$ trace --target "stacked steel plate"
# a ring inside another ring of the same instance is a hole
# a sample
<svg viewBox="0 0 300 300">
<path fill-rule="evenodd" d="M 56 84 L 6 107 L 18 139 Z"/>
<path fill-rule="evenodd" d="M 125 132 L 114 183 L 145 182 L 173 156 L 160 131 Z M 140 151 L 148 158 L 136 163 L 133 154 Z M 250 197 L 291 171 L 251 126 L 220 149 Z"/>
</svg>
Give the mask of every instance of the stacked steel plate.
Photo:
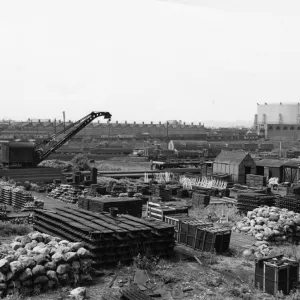
<svg viewBox="0 0 300 300">
<path fill-rule="evenodd" d="M 110 208 L 118 208 L 118 213 L 123 214 L 127 214 L 138 217 L 142 217 L 142 209 L 143 201 L 139 198 L 122 197 L 118 198 L 112 197 L 79 197 L 78 206 L 80 208 L 86 209 L 90 211 L 97 212 L 109 212 Z"/>
<path fill-rule="evenodd" d="M 54 211 L 37 210 L 35 214 L 35 220 L 34 229 L 46 233 L 57 236 L 72 241 L 82 241 L 84 245 L 93 253 L 98 264 L 113 263 L 130 260 L 138 254 L 142 255 L 148 253 L 155 255 L 166 256 L 172 253 L 174 245 L 174 228 L 173 226 L 157 220 L 151 219 L 142 219 L 127 215 L 122 215 L 114 217 L 107 213 L 96 213 L 76 208 L 61 208 Z"/>
<path fill-rule="evenodd" d="M 293 195 L 295 196 L 287 196 L 281 197 L 276 199 L 276 206 L 280 208 L 285 208 L 289 210 L 293 211 L 297 213 L 300 213 L 300 201 L 299 196 Z"/>
<path fill-rule="evenodd" d="M 237 207 L 241 212 L 246 213 L 249 211 L 251 211 L 260 206 L 274 206 L 276 201 L 276 197 L 272 195 L 266 195 L 258 193 L 242 193 L 238 195 L 237 200 Z"/>
<path fill-rule="evenodd" d="M 23 208 L 26 204 L 26 203 L 35 201 L 31 193 L 20 188 L 14 188 L 12 191 L 12 206 L 15 208 L 19 209 Z"/>
</svg>

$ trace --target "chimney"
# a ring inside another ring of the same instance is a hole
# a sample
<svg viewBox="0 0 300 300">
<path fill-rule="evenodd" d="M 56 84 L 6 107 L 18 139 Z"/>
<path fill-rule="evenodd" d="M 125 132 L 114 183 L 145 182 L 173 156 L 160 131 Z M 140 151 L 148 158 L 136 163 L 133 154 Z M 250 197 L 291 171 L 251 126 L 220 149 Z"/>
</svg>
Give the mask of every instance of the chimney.
<svg viewBox="0 0 300 300">
<path fill-rule="evenodd" d="M 118 121 L 116 121 L 116 124 L 118 124 Z"/>
<path fill-rule="evenodd" d="M 145 124 L 143 120 L 142 124 L 144 125 Z"/>
<path fill-rule="evenodd" d="M 194 125 L 193 121 L 191 124 L 192 125 Z"/>
<path fill-rule="evenodd" d="M 136 124 L 136 121 L 134 121 L 134 124 Z"/>
<path fill-rule="evenodd" d="M 160 126 L 161 125 L 161 121 L 159 121 Z"/>
<path fill-rule="evenodd" d="M 185 121 L 184 123 L 183 121 L 183 125 L 186 125 Z"/>
<path fill-rule="evenodd" d="M 125 121 L 125 124 L 127 124 L 127 121 Z"/>
<path fill-rule="evenodd" d="M 153 121 L 151 121 L 151 124 L 153 124 Z"/>
</svg>

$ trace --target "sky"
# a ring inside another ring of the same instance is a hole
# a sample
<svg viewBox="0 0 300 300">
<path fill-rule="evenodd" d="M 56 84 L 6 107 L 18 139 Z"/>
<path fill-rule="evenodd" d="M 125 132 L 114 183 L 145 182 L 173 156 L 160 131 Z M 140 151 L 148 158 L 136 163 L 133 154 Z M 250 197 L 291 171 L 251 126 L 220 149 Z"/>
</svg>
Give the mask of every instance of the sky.
<svg viewBox="0 0 300 300">
<path fill-rule="evenodd" d="M 93 111 L 109 111 L 112 115 L 112 121 L 153 121 L 180 120 L 188 122 L 240 123 L 247 122 L 253 123 L 257 103 L 274 102 L 299 102 L 300 96 L 299 84 L 300 80 L 300 2 L 296 0 L 142 0 L 95 0 L 84 1 L 70 0 L 56 1 L 11 0 L 0 2 L 0 119 L 26 120 L 30 118 L 53 119 L 62 119 L 62 112 L 66 111 L 66 120 L 76 120 Z"/>
</svg>

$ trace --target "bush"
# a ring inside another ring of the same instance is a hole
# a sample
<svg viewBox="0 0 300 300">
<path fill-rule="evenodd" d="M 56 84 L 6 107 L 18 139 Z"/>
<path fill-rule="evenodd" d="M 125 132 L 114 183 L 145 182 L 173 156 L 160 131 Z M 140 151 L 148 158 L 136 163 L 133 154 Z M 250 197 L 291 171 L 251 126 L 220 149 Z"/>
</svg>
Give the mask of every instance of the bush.
<svg viewBox="0 0 300 300">
<path fill-rule="evenodd" d="M 87 156 L 83 154 L 79 154 L 75 156 L 74 157 L 71 162 L 72 162 L 73 166 L 73 171 L 85 171 L 90 170 L 91 166 L 90 168 L 89 160 Z"/>
</svg>

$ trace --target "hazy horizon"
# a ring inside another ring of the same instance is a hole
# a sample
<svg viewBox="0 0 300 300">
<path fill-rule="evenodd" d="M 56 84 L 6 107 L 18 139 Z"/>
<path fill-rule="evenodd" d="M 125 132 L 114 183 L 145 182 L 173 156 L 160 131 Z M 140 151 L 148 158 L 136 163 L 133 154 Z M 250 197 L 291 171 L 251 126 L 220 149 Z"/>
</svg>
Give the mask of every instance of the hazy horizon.
<svg viewBox="0 0 300 300">
<path fill-rule="evenodd" d="M 83 1 L 71 0 L 46 2 L 34 0 L 22 1 L 2 1 L 0 13 L 0 90 L 1 108 L 0 119 L 62 119 L 62 111 L 66 111 L 66 119 L 77 120 L 92 111 L 109 111 L 112 115 L 112 122 L 118 120 L 163 122 L 167 120 L 178 120 L 201 123 L 214 122 L 235 124 L 237 119 L 253 125 L 256 103 L 273 102 L 299 102 L 300 60 L 300 43 L 297 38 L 300 25 L 300 4 L 294 0 L 284 2 L 276 0 L 255 0 L 251 1 L 241 0 L 222 1 L 218 0 L 142 0 Z"/>
</svg>

